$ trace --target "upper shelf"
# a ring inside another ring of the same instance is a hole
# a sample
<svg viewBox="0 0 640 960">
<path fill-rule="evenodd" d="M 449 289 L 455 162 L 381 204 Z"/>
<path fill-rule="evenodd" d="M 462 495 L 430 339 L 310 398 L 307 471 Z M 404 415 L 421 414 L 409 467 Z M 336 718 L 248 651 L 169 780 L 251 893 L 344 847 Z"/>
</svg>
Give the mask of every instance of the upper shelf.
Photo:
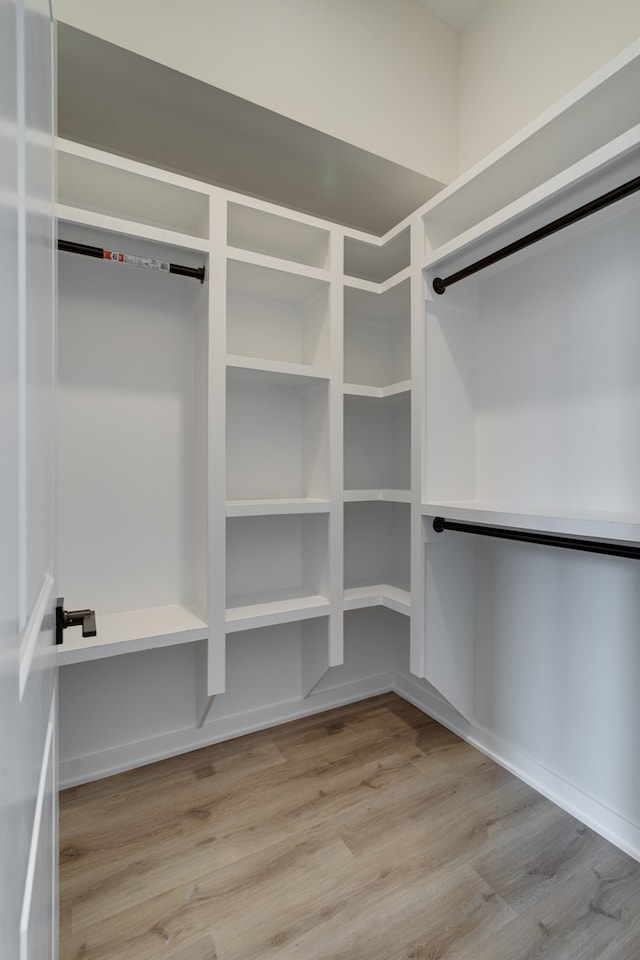
<svg viewBox="0 0 640 960">
<path fill-rule="evenodd" d="M 59 140 L 57 156 L 58 184 L 58 202 L 64 205 L 168 230 L 201 239 L 209 239 L 209 194 L 205 191 L 198 191 L 196 184 L 184 178 L 81 145 Z"/>
<path fill-rule="evenodd" d="M 629 130 L 640 122 L 640 41 L 637 41 L 499 148 L 441 192 L 421 209 L 425 232 L 425 251 L 429 259 L 442 246 L 499 210 L 511 204 Z"/>
<path fill-rule="evenodd" d="M 228 208 L 228 230 L 227 241 L 229 246 L 319 268 L 325 269 L 329 268 L 329 230 L 295 219 L 295 214 L 284 217 L 250 206 L 230 201 Z"/>
</svg>

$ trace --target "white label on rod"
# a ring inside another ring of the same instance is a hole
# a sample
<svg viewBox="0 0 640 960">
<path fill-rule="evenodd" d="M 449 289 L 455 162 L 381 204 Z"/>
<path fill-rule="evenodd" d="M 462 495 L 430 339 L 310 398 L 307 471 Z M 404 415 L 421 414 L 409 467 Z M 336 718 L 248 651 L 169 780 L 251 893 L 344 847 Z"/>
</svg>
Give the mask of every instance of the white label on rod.
<svg viewBox="0 0 640 960">
<path fill-rule="evenodd" d="M 169 272 L 171 265 L 167 262 L 111 251 L 105 249 L 103 252 L 103 259 L 148 269 Z"/>
</svg>

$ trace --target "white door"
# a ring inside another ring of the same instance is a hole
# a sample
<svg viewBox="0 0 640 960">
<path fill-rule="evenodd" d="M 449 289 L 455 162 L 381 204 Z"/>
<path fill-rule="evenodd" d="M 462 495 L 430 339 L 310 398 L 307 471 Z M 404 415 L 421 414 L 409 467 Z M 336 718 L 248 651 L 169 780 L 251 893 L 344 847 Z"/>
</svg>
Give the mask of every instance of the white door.
<svg viewBox="0 0 640 960">
<path fill-rule="evenodd" d="M 52 21 L 49 0 L 0 0 L 0 951 L 7 960 L 49 960 L 57 955 L 56 934 L 56 679 L 53 624 L 55 603 L 53 555 L 53 371 L 54 285 Z"/>
</svg>

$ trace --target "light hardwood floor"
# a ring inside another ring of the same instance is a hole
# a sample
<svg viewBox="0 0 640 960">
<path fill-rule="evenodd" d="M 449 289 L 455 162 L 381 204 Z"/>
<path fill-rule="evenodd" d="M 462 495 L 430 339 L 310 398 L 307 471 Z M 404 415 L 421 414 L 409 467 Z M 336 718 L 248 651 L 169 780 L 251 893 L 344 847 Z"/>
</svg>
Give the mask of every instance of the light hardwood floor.
<svg viewBox="0 0 640 960">
<path fill-rule="evenodd" d="M 397 696 L 389 694 L 211 747 L 61 793 L 61 960 L 343 960 L 638 960 L 640 956 L 640 865 Z"/>
</svg>

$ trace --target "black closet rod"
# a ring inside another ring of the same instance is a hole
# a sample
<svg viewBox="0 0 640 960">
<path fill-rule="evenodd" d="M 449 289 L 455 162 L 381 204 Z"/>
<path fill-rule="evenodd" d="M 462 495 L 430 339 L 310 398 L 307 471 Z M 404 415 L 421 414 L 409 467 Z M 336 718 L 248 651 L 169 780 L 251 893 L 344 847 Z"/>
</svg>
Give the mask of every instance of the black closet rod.
<svg viewBox="0 0 640 960">
<path fill-rule="evenodd" d="M 569 536 L 548 534 L 522 530 L 517 530 L 472 523 L 461 523 L 440 517 L 436 517 L 433 522 L 433 528 L 437 533 L 447 530 L 458 532 L 536 544 L 632 559 L 640 559 L 640 547 L 590 540 L 585 540 Z"/>
<path fill-rule="evenodd" d="M 432 286 L 436 294 L 444 294 L 446 288 L 491 265 L 521 250 L 610 205 L 640 190 L 640 175 L 566 214 L 535 230 L 519 239 L 508 244 L 491 254 L 486 256 L 445 278 L 437 277 L 433 279 Z"/>
<path fill-rule="evenodd" d="M 59 251 L 74 253 L 99 259 L 108 260 L 160 271 L 197 279 L 203 284 L 205 279 L 205 266 L 193 267 L 125 254 L 95 246 L 59 239 L 58 246 Z"/>
</svg>

